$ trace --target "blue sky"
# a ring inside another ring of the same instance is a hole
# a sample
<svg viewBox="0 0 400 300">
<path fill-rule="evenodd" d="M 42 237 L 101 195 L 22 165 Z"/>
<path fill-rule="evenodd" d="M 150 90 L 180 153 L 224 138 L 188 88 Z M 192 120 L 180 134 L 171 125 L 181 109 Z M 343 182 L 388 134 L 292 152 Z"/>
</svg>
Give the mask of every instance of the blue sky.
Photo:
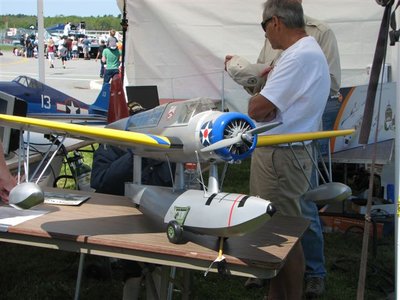
<svg viewBox="0 0 400 300">
<path fill-rule="evenodd" d="M 53 17 L 57 15 L 64 15 L 66 16 L 73 15 L 85 17 L 92 16 L 112 15 L 117 16 L 120 12 L 116 0 L 43 0 L 43 11 L 44 17 Z M 16 14 L 37 15 L 37 0 L 0 0 L 0 15 L 9 14 Z"/>
</svg>

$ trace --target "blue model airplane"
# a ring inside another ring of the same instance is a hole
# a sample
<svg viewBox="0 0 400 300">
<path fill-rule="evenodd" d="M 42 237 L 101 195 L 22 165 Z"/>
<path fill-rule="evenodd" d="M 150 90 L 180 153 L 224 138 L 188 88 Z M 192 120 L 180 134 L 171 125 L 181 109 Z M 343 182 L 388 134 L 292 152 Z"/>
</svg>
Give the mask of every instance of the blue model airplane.
<svg viewBox="0 0 400 300">
<path fill-rule="evenodd" d="M 11 81 L 0 81 L 0 90 L 6 93 L 26 101 L 28 105 L 27 110 L 27 116 L 44 118 L 49 119 L 59 119 L 72 120 L 75 122 L 84 122 L 89 121 L 93 122 L 106 123 L 108 114 L 110 95 L 110 84 L 104 84 L 96 100 L 93 104 L 89 105 L 47 85 L 42 83 L 35 79 L 27 76 L 19 76 Z"/>
</svg>

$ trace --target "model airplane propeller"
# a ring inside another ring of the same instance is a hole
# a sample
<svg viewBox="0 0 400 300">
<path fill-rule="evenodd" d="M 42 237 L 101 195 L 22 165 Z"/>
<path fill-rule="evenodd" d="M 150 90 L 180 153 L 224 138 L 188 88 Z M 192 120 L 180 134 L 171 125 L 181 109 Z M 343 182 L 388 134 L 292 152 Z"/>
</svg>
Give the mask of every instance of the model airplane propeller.
<svg viewBox="0 0 400 300">
<path fill-rule="evenodd" d="M 237 147 L 242 145 L 243 143 L 251 145 L 253 141 L 254 135 L 259 134 L 271 129 L 281 124 L 281 122 L 274 122 L 267 124 L 245 131 L 243 130 L 247 128 L 242 128 L 242 131 L 232 131 L 231 134 L 232 137 L 221 140 L 210 145 L 202 149 L 201 148 L 201 152 L 215 151 L 215 150 L 227 147 L 234 145 Z"/>
<path fill-rule="evenodd" d="M 250 156 L 256 146 L 287 143 L 346 135 L 354 130 L 347 130 L 323 132 L 257 136 L 258 134 L 279 125 L 279 123 L 273 123 L 257 128 L 248 116 L 237 112 L 222 112 L 217 110 L 218 103 L 209 99 L 199 98 L 180 102 L 168 103 L 112 123 L 106 129 L 37 119 L 5 115 L 0 115 L 0 125 L 23 130 L 90 140 L 97 143 L 112 144 L 132 149 L 134 156 L 133 182 L 125 184 L 125 194 L 130 197 L 144 214 L 165 226 L 169 240 L 175 244 L 183 240 L 183 232 L 187 230 L 202 234 L 214 235 L 221 239 L 243 235 L 259 227 L 272 217 L 275 210 L 272 203 L 266 199 L 247 195 L 222 192 L 220 188 L 217 163 L 240 161 Z M 151 158 L 176 163 L 175 174 L 170 173 L 174 183 L 172 188 L 145 185 L 141 184 L 141 157 Z M 198 174 L 203 190 L 185 190 L 184 164 L 192 161 L 197 164 Z M 209 170 L 208 183 L 204 183 L 200 168 L 201 163 L 206 163 Z M 219 249 L 222 254 L 222 241 Z"/>
</svg>

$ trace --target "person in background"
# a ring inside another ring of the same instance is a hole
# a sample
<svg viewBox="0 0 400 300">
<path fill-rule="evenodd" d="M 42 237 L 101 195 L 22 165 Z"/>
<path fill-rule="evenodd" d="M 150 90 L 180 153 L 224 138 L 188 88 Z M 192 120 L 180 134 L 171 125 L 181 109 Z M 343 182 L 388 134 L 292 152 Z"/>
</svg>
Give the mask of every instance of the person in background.
<svg viewBox="0 0 400 300">
<path fill-rule="evenodd" d="M 85 36 L 82 41 L 82 48 L 85 61 L 86 60 L 90 60 L 90 47 L 91 43 L 88 37 L 86 36 Z"/>
<path fill-rule="evenodd" d="M 13 187 L 15 187 L 17 183 L 16 179 L 11 174 L 7 166 L 5 157 L 2 143 L 0 143 L 0 196 L 2 200 L 4 203 L 8 203 L 9 198 L 9 194 Z"/>
<path fill-rule="evenodd" d="M 58 50 L 59 55 L 61 59 L 63 68 L 65 69 L 66 68 L 67 54 L 67 49 L 65 45 L 64 44 L 60 44 L 62 45 L 59 45 Z"/>
<path fill-rule="evenodd" d="M 105 193 L 115 195 L 124 195 L 124 190 L 125 182 L 133 182 L 133 171 L 134 163 L 132 151 L 109 145 L 100 144 L 98 149 L 94 153 L 91 177 L 91 187 L 100 193 Z M 171 164 L 171 169 L 167 162 L 154 160 L 155 159 L 142 158 L 142 184 L 162 186 L 172 186 L 172 175 L 176 166 Z M 139 298 L 140 286 L 142 278 L 142 268 L 136 261 L 120 260 L 123 271 L 124 288 L 123 289 L 123 300 L 135 300 Z M 130 103 L 129 108 L 130 116 L 144 111 L 144 109 L 139 103 Z"/>
<path fill-rule="evenodd" d="M 78 43 L 77 38 L 74 37 L 72 41 L 72 59 L 75 60 L 79 58 L 78 47 Z"/>
<path fill-rule="evenodd" d="M 105 48 L 106 48 L 105 41 L 103 40 L 101 40 L 96 57 L 96 62 L 99 58 L 100 60 L 100 78 L 102 78 L 104 77 L 105 69 L 104 64 L 105 64 L 102 60 L 102 54 Z"/>
<path fill-rule="evenodd" d="M 117 44 L 116 40 L 109 40 L 109 43 L 106 49 L 105 48 L 102 54 L 102 60 L 105 65 L 104 83 L 109 83 L 113 76 L 119 73 L 120 62 L 121 58 L 121 53 L 117 48 Z"/>
<path fill-rule="evenodd" d="M 302 243 L 306 263 L 305 280 L 305 295 L 308 297 L 317 297 L 323 295 L 325 288 L 325 283 L 326 273 L 324 251 L 324 243 L 321 225 L 316 204 L 305 199 L 301 199 L 301 205 L 302 215 L 311 221 L 310 226 L 303 236 Z M 328 62 L 331 82 L 330 87 L 330 93 L 326 107 L 337 106 L 339 90 L 341 81 L 341 70 L 339 53 L 337 41 L 333 32 L 328 25 L 321 21 L 317 20 L 305 15 L 305 30 L 307 34 L 315 38 L 322 50 Z M 263 70 L 260 74 L 267 74 L 272 68 L 281 55 L 282 51 L 278 49 L 273 49 L 268 38 L 266 38 L 256 64 L 253 65 L 254 70 Z M 244 88 L 252 95 L 259 93 L 266 81 L 267 75 L 260 77 L 255 86 L 248 86 Z M 323 130 L 333 130 L 331 125 L 323 119 Z M 260 284 L 260 280 L 250 279 L 246 284 L 256 286 Z M 241 75 L 239 71 L 233 78 L 236 82 L 239 82 Z M 227 55 L 225 59 L 225 65 L 232 59 L 233 55 Z M 321 105 L 325 105 L 325 99 L 321 99 Z M 293 0 L 301 3 L 301 0 Z M 313 181 L 317 181 L 314 177 Z M 316 182 L 312 183 L 316 186 Z M 233 73 L 227 72 L 231 75 Z"/>
<path fill-rule="evenodd" d="M 117 32 L 113 29 L 110 30 L 110 35 L 107 40 L 106 46 L 109 47 L 110 47 L 110 42 L 113 45 L 118 43 L 118 39 L 115 37 L 116 33 Z"/>
<path fill-rule="evenodd" d="M 69 36 L 71 29 L 71 24 L 70 22 L 66 22 L 65 27 L 64 25 L 63 35 L 67 37 Z"/>
<path fill-rule="evenodd" d="M 55 44 L 52 38 L 50 37 L 47 44 L 47 54 L 50 67 L 50 68 L 54 68 L 54 63 L 56 48 L 55 49 Z"/>
<path fill-rule="evenodd" d="M 73 41 L 71 37 L 67 37 L 65 40 L 65 45 L 67 49 L 67 60 L 71 60 L 72 58 L 72 41 Z"/>
<path fill-rule="evenodd" d="M 33 41 L 29 35 L 27 34 L 26 33 L 25 44 L 25 50 L 26 48 L 25 57 L 29 58 L 32 57 L 33 57 Z"/>
</svg>

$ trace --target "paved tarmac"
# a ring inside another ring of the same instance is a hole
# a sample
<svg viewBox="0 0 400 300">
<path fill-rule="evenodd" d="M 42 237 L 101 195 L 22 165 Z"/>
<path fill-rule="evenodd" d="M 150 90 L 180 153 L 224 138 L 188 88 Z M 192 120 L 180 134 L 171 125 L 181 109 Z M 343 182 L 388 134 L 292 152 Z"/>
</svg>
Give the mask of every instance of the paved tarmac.
<svg viewBox="0 0 400 300">
<path fill-rule="evenodd" d="M 93 59 L 89 60 L 80 59 L 67 61 L 66 68 L 62 68 L 61 60 L 56 58 L 55 63 L 55 68 L 49 68 L 49 62 L 45 59 L 45 84 L 57 89 L 69 95 L 89 104 L 95 101 L 100 90 L 103 80 L 99 76 L 100 62 Z M 27 58 L 14 56 L 11 51 L 3 51 L 4 56 L 0 56 L 0 81 L 10 81 L 20 75 L 26 75 L 38 79 L 39 67 L 39 60 L 35 58 Z"/>
</svg>

